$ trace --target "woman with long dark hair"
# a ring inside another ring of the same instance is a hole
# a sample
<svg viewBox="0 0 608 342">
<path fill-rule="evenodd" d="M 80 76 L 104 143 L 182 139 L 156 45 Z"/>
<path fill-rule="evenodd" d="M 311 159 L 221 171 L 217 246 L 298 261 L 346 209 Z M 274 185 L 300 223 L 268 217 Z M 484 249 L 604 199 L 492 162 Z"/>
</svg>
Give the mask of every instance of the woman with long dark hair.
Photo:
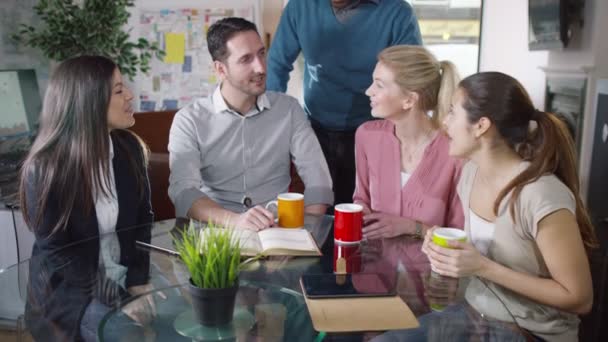
<svg viewBox="0 0 608 342">
<path fill-rule="evenodd" d="M 36 237 L 31 258 L 26 320 L 29 330 L 37 340 L 87 340 L 96 338 L 96 321 L 121 299 L 148 291 L 149 255 L 135 248 L 135 240 L 150 240 L 150 225 L 153 221 L 147 172 L 147 150 L 140 139 L 126 129 L 134 124 L 131 102 L 133 95 L 123 82 L 121 74 L 116 64 L 107 58 L 96 56 L 81 56 L 64 61 L 54 71 L 45 94 L 39 132 L 22 169 L 21 188 L 21 207 L 29 227 Z M 141 320 L 135 304 L 124 309 L 128 316 L 136 320 Z M 125 228 L 144 225 L 132 231 Z"/>
<path fill-rule="evenodd" d="M 470 159 L 462 171 L 458 192 L 463 204 L 468 242 L 452 242 L 452 249 L 440 247 L 432 242 L 432 229 L 427 234 L 423 249 L 428 256 L 434 271 L 442 275 L 453 277 L 474 276 L 466 291 L 466 300 L 472 309 L 486 319 L 516 323 L 519 332 L 528 337 L 553 341 L 576 341 L 579 321 L 577 315 L 589 312 L 593 301 L 592 283 L 586 250 L 597 246 L 592 224 L 580 196 L 573 141 L 565 125 L 555 115 L 535 109 L 527 93 L 518 81 L 507 75 L 497 72 L 485 72 L 469 76 L 461 82 L 452 102 L 451 110 L 444 122 L 450 139 L 449 155 Z"/>
</svg>

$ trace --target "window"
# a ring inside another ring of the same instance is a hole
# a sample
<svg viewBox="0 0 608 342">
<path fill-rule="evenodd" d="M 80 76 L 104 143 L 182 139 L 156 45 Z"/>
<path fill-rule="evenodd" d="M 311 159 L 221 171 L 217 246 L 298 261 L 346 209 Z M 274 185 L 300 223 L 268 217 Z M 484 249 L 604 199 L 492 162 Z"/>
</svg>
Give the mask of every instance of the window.
<svg viewBox="0 0 608 342">
<path fill-rule="evenodd" d="M 412 5 L 418 20 L 424 45 L 440 60 L 448 60 L 454 63 L 463 78 L 478 71 L 478 65 L 482 0 L 404 0 Z"/>
</svg>

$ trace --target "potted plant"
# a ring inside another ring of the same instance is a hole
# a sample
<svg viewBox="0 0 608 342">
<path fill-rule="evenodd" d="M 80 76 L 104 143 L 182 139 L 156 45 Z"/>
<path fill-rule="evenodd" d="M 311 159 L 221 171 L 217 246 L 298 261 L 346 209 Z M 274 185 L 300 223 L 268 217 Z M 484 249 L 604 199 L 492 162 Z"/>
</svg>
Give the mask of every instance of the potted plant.
<svg viewBox="0 0 608 342">
<path fill-rule="evenodd" d="M 40 49 L 47 58 L 59 62 L 69 58 L 81 55 L 101 55 L 109 58 L 117 63 L 122 73 L 128 76 L 132 80 L 138 69 L 145 73 L 149 71 L 149 62 L 153 55 L 160 60 L 164 55 L 164 51 L 160 50 L 156 44 L 150 44 L 146 39 L 141 38 L 136 41 L 130 41 L 130 30 L 125 31 L 123 27 L 127 25 L 130 14 L 127 8 L 133 6 L 134 0 L 41 0 L 33 7 L 34 13 L 40 18 L 42 25 L 34 27 L 28 24 L 21 24 L 17 33 L 11 36 L 17 43 Z"/>
<path fill-rule="evenodd" d="M 200 324 L 207 326 L 215 326 L 227 324 L 232 320 L 234 310 L 236 295 L 239 285 L 238 276 L 242 266 L 241 259 L 241 245 L 235 229 L 226 228 L 210 223 L 203 229 L 196 229 L 191 221 L 189 226 L 174 237 L 175 249 L 190 272 L 189 292 L 192 298 L 194 316 Z"/>
</svg>

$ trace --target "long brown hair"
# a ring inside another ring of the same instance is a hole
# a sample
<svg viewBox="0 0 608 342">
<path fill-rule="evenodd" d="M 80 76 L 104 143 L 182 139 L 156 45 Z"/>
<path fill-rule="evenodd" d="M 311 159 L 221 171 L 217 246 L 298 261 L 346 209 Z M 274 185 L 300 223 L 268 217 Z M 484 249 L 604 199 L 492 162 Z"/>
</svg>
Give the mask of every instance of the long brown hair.
<svg viewBox="0 0 608 342">
<path fill-rule="evenodd" d="M 452 96 L 456 89 L 460 78 L 455 66 L 449 61 L 438 61 L 425 47 L 408 45 L 395 45 L 382 50 L 378 56 L 378 60 L 390 69 L 395 75 L 395 81 L 403 91 L 415 92 L 419 95 L 418 106 L 423 112 L 433 111 L 433 123 L 438 126 L 448 112 Z"/>
<path fill-rule="evenodd" d="M 576 165 L 574 142 L 565 124 L 553 114 L 536 110 L 527 92 L 519 82 L 510 76 L 497 72 L 483 72 L 468 77 L 461 81 L 459 86 L 465 94 L 464 108 L 471 123 L 477 122 L 482 116 L 488 118 L 496 128 L 499 134 L 509 147 L 516 151 L 523 159 L 530 162 L 529 167 L 511 181 L 499 194 L 494 203 L 494 213 L 497 214 L 500 203 L 513 190 L 513 194 L 510 200 L 510 214 L 515 218 L 515 201 L 526 184 L 530 184 L 546 174 L 555 174 L 573 193 L 576 203 L 576 218 L 584 244 L 588 250 L 597 246 L 597 241 L 591 220 L 579 194 L 579 181 Z M 536 121 L 537 129 L 530 129 L 530 120 Z"/>
<path fill-rule="evenodd" d="M 40 122 L 40 129 L 21 170 L 20 199 L 24 218 L 31 230 L 37 230 L 48 207 L 51 194 L 58 210 L 51 234 L 65 227 L 75 206 L 83 208 L 86 215 L 93 207 L 94 190 L 104 195 L 110 194 L 106 184 L 110 184 L 109 157 L 108 110 L 111 98 L 113 74 L 117 67 L 115 63 L 107 58 L 98 56 L 81 56 L 66 60 L 57 67 L 50 80 L 44 99 Z M 133 169 L 139 183 L 143 185 L 143 180 L 137 176 L 142 171 Z M 27 193 L 27 187 L 34 189 L 36 198 L 31 198 L 32 194 Z M 33 220 L 29 219 L 30 210 L 36 210 Z M 129 154 L 132 168 L 137 164 Z M 119 140 L 118 148 L 124 148 L 123 142 Z M 123 135 L 113 134 L 118 137 Z"/>
</svg>

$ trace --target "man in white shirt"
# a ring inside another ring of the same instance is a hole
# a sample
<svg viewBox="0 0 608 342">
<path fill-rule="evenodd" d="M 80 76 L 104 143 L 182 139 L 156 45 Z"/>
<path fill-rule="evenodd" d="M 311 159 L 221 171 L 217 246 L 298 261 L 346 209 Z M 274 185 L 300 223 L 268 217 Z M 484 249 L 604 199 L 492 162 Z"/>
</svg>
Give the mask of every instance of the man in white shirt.
<svg viewBox="0 0 608 342">
<path fill-rule="evenodd" d="M 305 197 L 306 213 L 324 214 L 327 206 L 333 204 L 332 184 L 328 168 L 317 139 L 302 108 L 294 98 L 280 93 L 266 92 L 266 50 L 254 24 L 241 18 L 227 18 L 213 24 L 208 31 L 207 38 L 208 46 L 220 84 L 211 96 L 198 100 L 177 112 L 171 128 L 169 140 L 170 164 L 171 169 L 169 194 L 176 208 L 177 216 L 232 225 L 241 228 L 260 230 L 274 225 L 274 215 L 262 206 L 269 201 L 274 200 L 279 193 L 287 192 L 290 182 L 290 161 L 294 163 L 305 185 Z"/>
</svg>

